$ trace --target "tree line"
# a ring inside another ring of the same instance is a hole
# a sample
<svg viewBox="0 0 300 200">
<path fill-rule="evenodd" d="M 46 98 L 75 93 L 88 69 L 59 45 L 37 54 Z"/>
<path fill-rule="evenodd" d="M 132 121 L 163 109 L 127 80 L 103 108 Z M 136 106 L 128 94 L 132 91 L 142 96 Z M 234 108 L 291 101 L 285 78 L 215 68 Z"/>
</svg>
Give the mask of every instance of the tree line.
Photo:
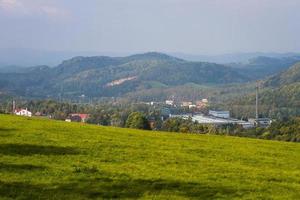
<svg viewBox="0 0 300 200">
<path fill-rule="evenodd" d="M 286 118 L 275 121 L 267 128 L 262 128 L 244 129 L 238 125 L 227 124 L 218 126 L 198 123 L 193 121 L 190 119 L 174 118 L 162 119 L 161 107 L 155 107 L 144 104 L 114 104 L 84 105 L 57 102 L 52 100 L 33 100 L 31 101 L 19 101 L 18 105 L 23 108 L 27 108 L 35 114 L 37 111 L 43 117 L 48 117 L 53 119 L 62 120 L 66 119 L 71 113 L 86 113 L 90 115 L 87 123 L 108 126 L 124 127 L 129 128 L 149 130 L 155 130 L 182 133 L 206 134 L 225 135 L 265 139 L 300 142 L 300 118 Z M 6 103 L 2 103 L 0 107 L 0 113 L 11 113 L 12 103 L 8 100 Z"/>
</svg>

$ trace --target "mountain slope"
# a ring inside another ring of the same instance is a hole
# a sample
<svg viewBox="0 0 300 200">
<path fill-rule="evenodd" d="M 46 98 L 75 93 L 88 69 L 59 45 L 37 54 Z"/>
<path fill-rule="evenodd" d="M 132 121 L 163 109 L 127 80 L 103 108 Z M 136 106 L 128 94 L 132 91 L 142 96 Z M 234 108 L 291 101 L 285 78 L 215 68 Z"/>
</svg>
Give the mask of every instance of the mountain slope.
<svg viewBox="0 0 300 200">
<path fill-rule="evenodd" d="M 276 74 L 280 73 L 285 70 L 286 70 L 291 66 L 298 62 L 300 62 L 300 56 L 282 57 L 277 58 L 271 57 L 265 57 L 259 56 L 261 57 L 256 57 L 248 60 L 248 62 L 244 63 L 237 63 L 229 64 L 229 67 L 230 66 L 238 70 L 238 71 L 251 79 L 251 80 L 264 79 L 268 76 L 276 75 Z"/>
<path fill-rule="evenodd" d="M 283 119 L 291 117 L 300 115 L 300 63 L 297 63 L 286 70 L 276 75 L 270 77 L 264 80 L 260 88 L 259 95 L 259 111 L 262 115 L 267 117 L 271 117 L 275 119 Z M 241 95 L 227 101 L 227 108 L 232 110 L 235 115 L 241 117 L 255 117 L 255 87 L 253 83 L 252 89 L 252 93 L 245 95 Z"/>
<path fill-rule="evenodd" d="M 180 53 L 171 53 L 171 55 L 191 61 L 201 61 L 217 63 L 221 64 L 236 63 L 244 63 L 251 59 L 259 57 L 279 58 L 289 57 L 300 56 L 299 53 L 269 53 L 257 52 L 254 52 L 250 53 L 233 53 L 229 54 L 213 55 L 195 55 Z"/>
<path fill-rule="evenodd" d="M 0 115 L 0 175 L 0 198 L 11 199 L 125 199 L 234 199 L 300 199 L 300 162 L 299 158 L 300 148 L 299 143 L 291 143 L 221 136 L 200 135 L 153 132 L 97 126 L 20 117 Z"/>
<path fill-rule="evenodd" d="M 155 82 L 159 85 L 174 86 L 188 83 L 203 84 L 222 84 L 247 81 L 247 78 L 229 67 L 212 63 L 190 62 L 163 54 L 152 52 L 151 53 L 141 54 L 125 57 L 106 57 L 102 56 L 96 57 L 76 57 L 66 61 L 54 68 L 44 67 L 40 67 L 32 68 L 25 73 L 4 73 L 0 74 L 2 90 L 8 90 L 18 93 L 23 90 L 22 95 L 29 94 L 32 96 L 56 96 L 60 94 L 67 96 L 77 96 L 83 94 L 91 97 L 118 96 L 134 91 L 140 88 L 149 87 L 149 82 Z M 109 84 L 113 82 L 119 82 L 119 84 Z"/>
<path fill-rule="evenodd" d="M 300 82 L 300 62 L 294 65 L 287 70 L 281 73 L 271 77 L 271 78 L 266 81 L 266 86 L 270 86 L 275 87 L 281 86 L 294 83 Z"/>
</svg>

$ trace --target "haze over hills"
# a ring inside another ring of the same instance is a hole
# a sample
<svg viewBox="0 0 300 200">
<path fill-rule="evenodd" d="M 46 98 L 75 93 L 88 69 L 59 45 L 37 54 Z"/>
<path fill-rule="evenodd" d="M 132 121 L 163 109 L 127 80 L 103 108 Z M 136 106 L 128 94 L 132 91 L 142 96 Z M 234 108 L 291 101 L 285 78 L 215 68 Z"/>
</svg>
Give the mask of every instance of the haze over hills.
<svg viewBox="0 0 300 200">
<path fill-rule="evenodd" d="M 280 72 L 296 62 L 300 61 L 300 57 L 295 56 L 278 58 L 262 57 L 253 58 L 246 63 L 238 63 L 229 65 L 201 62 L 194 62 L 188 61 L 161 53 L 152 52 L 148 53 L 140 54 L 124 57 L 93 56 L 91 57 L 78 56 L 64 61 L 56 67 L 51 67 L 44 65 L 34 67 L 22 68 L 16 66 L 12 68 L 3 68 L 0 74 L 0 90 L 6 92 L 27 97 L 54 97 L 63 96 L 67 98 L 77 97 L 83 94 L 90 97 L 114 97 L 138 92 L 136 91 L 152 92 L 157 89 L 161 91 L 168 89 L 177 88 L 177 93 L 181 96 L 188 95 L 188 90 L 182 88 L 182 86 L 190 88 L 202 86 L 215 86 L 236 83 L 244 83 L 262 79 Z M 185 90 L 182 94 L 179 90 Z"/>
<path fill-rule="evenodd" d="M 87 57 L 102 55 L 114 57 L 123 56 L 129 56 L 135 53 L 129 52 L 111 52 L 89 51 L 68 51 L 46 50 L 40 49 L 18 48 L 0 48 L 0 67 L 11 66 L 27 67 L 29 66 L 44 65 L 55 66 L 59 65 L 62 61 L 79 55 Z M 215 55 L 205 55 L 197 54 L 179 53 L 165 52 L 166 54 L 183 59 L 189 61 L 194 61 L 209 62 L 221 64 L 236 63 L 247 63 L 249 59 L 252 59 L 258 57 L 263 57 L 278 58 L 300 56 L 300 53 L 265 53 L 261 52 L 245 53 L 231 53 Z"/>
<path fill-rule="evenodd" d="M 250 79 L 229 67 L 222 65 L 212 63 L 196 62 L 187 61 L 163 54 L 154 52 L 124 57 L 107 57 L 103 56 L 91 57 L 75 57 L 62 63 L 56 67 L 52 68 L 45 66 L 41 66 L 29 68 L 25 71 L 14 73 L 5 73 L 1 74 L 1 86 L 2 90 L 13 91 L 18 94 L 25 95 L 40 96 L 55 95 L 59 92 L 69 95 L 77 95 L 84 94 L 90 96 L 118 96 L 137 89 L 146 87 L 150 88 L 154 85 L 167 86 L 174 86 L 188 83 L 203 84 L 222 84 L 247 81 Z"/>
<path fill-rule="evenodd" d="M 197 55 L 193 54 L 177 53 L 171 53 L 169 54 L 186 60 L 195 61 L 212 62 L 221 64 L 236 63 L 246 63 L 251 59 L 258 57 L 280 58 L 289 57 L 300 56 L 300 54 L 298 53 L 274 53 L 254 52 L 251 52 L 247 53 L 231 53 L 215 55 Z"/>
<path fill-rule="evenodd" d="M 234 68 L 235 68 L 241 73 L 249 77 L 253 80 L 260 79 L 264 79 L 268 76 L 275 75 L 287 69 L 291 66 L 300 61 L 300 56 L 295 55 L 293 56 L 290 55 L 286 57 L 269 57 L 261 56 L 249 59 L 247 62 L 241 63 L 232 63 L 228 65 Z"/>
<path fill-rule="evenodd" d="M 120 53 L 106 52 L 84 51 L 64 51 L 44 50 L 40 49 L 18 48 L 0 48 L 0 67 L 2 67 L 14 65 L 22 67 L 34 66 L 39 65 L 43 65 L 56 66 L 62 62 L 62 61 L 79 55 L 84 56 L 108 55 L 111 56 L 123 56 L 129 54 Z"/>
</svg>

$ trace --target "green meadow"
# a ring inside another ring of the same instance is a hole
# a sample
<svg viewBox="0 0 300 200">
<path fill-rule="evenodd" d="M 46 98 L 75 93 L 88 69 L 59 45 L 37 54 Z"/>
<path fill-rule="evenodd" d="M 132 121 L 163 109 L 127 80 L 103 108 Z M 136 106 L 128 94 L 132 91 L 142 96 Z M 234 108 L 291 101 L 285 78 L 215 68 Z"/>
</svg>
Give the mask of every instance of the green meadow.
<svg viewBox="0 0 300 200">
<path fill-rule="evenodd" d="M 144 199 L 300 199 L 300 144 L 282 142 L 223 136 L 184 134 L 144 131 L 64 122 L 33 118 L 27 118 L 5 115 L 0 115 L 0 199 Z"/>
</svg>

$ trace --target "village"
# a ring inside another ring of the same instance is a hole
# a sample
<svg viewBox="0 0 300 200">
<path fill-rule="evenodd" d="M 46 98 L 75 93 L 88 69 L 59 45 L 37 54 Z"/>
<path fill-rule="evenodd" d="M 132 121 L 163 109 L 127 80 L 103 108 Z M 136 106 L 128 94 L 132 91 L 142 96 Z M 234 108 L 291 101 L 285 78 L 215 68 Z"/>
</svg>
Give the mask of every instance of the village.
<svg viewBox="0 0 300 200">
<path fill-rule="evenodd" d="M 248 121 L 232 118 L 229 111 L 219 110 L 208 110 L 208 113 L 202 111 L 210 105 L 208 99 L 203 99 L 195 102 L 189 101 L 184 101 L 177 103 L 173 100 L 166 100 L 164 104 L 173 107 L 178 107 L 187 108 L 193 112 L 181 114 L 172 114 L 169 112 L 167 117 L 173 118 L 192 119 L 192 121 L 196 122 L 200 124 L 208 124 L 217 126 L 220 125 L 232 124 L 233 125 L 239 125 L 245 129 L 248 129 L 256 127 L 261 127 L 265 128 L 269 126 L 272 122 L 272 120 L 268 118 L 259 118 L 257 113 L 255 118 L 249 118 Z M 159 102 L 150 102 L 150 106 L 151 105 L 159 104 Z"/>
<path fill-rule="evenodd" d="M 258 103 L 256 110 L 256 118 L 250 118 L 246 120 L 238 119 L 231 117 L 230 111 L 226 110 L 211 110 L 209 107 L 209 100 L 205 98 L 200 100 L 194 101 L 177 101 L 168 99 L 163 102 L 141 102 L 135 104 L 143 104 L 153 108 L 159 110 L 160 116 L 161 121 L 166 121 L 167 119 L 178 118 L 185 120 L 189 119 L 200 124 L 207 125 L 212 125 L 217 127 L 224 125 L 237 125 L 245 129 L 249 129 L 257 127 L 267 128 L 272 122 L 272 120 L 268 118 L 259 118 L 258 111 Z M 16 115 L 30 117 L 34 116 L 37 117 L 46 117 L 52 119 L 51 115 L 46 116 L 42 113 L 38 111 L 38 112 L 33 113 L 26 108 L 21 108 L 16 109 L 15 101 L 13 103 L 13 113 Z M 67 117 L 64 120 L 67 122 L 76 122 L 87 123 L 90 117 L 90 113 L 68 113 Z M 147 119 L 151 129 L 155 129 L 155 119 L 152 117 L 148 117 Z"/>
</svg>

